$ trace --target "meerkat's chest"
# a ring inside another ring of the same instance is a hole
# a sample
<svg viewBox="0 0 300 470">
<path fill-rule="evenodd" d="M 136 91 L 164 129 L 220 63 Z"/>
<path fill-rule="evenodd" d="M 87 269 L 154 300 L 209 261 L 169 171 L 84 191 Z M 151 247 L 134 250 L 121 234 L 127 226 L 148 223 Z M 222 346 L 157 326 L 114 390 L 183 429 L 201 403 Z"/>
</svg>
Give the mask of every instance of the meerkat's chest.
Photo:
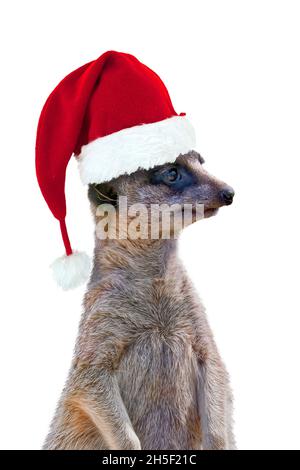
<svg viewBox="0 0 300 470">
<path fill-rule="evenodd" d="M 187 408 L 193 400 L 193 394 L 197 371 L 197 359 L 194 351 L 191 337 L 186 332 L 174 331 L 166 332 L 166 330 L 154 327 L 141 333 L 126 349 L 121 357 L 117 373 L 120 389 L 129 407 L 141 399 L 146 403 L 159 403 L 163 400 L 166 402 L 175 404 L 177 400 L 183 400 L 179 397 L 185 396 Z M 181 405 L 181 410 L 185 407 Z"/>
<path fill-rule="evenodd" d="M 170 334 L 164 337 L 161 331 L 153 330 L 140 335 L 127 349 L 122 356 L 117 373 L 120 392 L 131 421 L 145 448 L 152 448 L 159 432 L 163 434 L 161 439 L 166 439 L 170 442 L 174 442 L 174 448 L 193 448 L 191 443 L 196 435 L 200 443 L 200 424 L 197 403 L 198 403 L 197 392 L 198 369 L 197 362 L 190 339 L 186 334 Z M 155 429 L 155 437 L 152 435 Z"/>
</svg>

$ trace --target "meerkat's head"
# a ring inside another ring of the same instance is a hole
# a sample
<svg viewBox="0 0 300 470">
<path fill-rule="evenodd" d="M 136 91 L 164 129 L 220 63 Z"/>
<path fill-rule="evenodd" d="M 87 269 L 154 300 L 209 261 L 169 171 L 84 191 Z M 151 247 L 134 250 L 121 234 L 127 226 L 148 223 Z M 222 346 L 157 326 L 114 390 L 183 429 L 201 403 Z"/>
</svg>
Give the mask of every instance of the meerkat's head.
<svg viewBox="0 0 300 470">
<path fill-rule="evenodd" d="M 195 210 L 197 205 L 202 207 L 202 219 L 214 216 L 220 207 L 229 205 L 233 202 L 234 190 L 229 186 L 208 173 L 204 167 L 204 159 L 194 150 L 185 155 L 180 155 L 175 162 L 157 166 L 148 170 L 139 170 L 129 175 L 123 175 L 106 183 L 90 185 L 88 193 L 94 215 L 97 221 L 97 207 L 102 204 L 114 206 L 118 211 L 121 196 L 126 197 L 127 208 L 136 205 L 146 207 L 148 211 L 154 207 L 160 206 L 162 213 L 170 207 L 176 208 L 177 213 L 190 208 L 192 212 L 191 222 L 198 220 L 195 215 Z M 148 223 L 151 224 L 151 218 Z"/>
</svg>

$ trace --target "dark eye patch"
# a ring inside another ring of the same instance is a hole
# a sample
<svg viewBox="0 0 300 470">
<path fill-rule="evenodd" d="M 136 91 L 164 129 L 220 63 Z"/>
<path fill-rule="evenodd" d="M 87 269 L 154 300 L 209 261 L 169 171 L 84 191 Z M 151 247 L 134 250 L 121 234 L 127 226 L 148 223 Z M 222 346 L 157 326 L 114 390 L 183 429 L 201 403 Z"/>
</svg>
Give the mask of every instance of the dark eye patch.
<svg viewBox="0 0 300 470">
<path fill-rule="evenodd" d="M 150 175 L 150 182 L 153 184 L 164 184 L 171 188 L 175 190 L 182 190 L 191 185 L 195 183 L 195 177 L 184 167 L 178 164 L 174 164 L 169 166 L 158 169 L 152 171 Z"/>
</svg>

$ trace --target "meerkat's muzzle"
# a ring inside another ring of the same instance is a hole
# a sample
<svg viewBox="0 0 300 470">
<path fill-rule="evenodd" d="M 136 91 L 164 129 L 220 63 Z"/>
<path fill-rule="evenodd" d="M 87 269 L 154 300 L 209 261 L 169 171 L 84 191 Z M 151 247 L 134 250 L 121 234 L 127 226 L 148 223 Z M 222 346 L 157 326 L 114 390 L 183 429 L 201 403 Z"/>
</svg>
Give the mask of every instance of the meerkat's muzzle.
<svg viewBox="0 0 300 470">
<path fill-rule="evenodd" d="M 229 205 L 232 204 L 235 192 L 234 191 L 231 187 L 226 187 L 226 188 L 221 190 L 219 194 L 219 195 L 221 202 L 225 204 L 225 205 Z"/>
</svg>

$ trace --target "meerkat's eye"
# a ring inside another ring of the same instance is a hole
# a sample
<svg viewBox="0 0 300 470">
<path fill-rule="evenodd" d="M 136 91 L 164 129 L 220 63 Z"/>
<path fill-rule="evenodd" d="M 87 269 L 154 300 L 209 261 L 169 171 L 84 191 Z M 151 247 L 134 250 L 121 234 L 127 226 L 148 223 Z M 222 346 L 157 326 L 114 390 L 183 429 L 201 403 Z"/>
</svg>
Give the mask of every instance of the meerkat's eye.
<svg viewBox="0 0 300 470">
<path fill-rule="evenodd" d="M 172 168 L 171 168 L 165 172 L 165 174 L 163 177 L 163 181 L 168 184 L 170 184 L 174 183 L 179 179 L 181 178 L 181 174 L 180 173 L 176 167 Z"/>
<path fill-rule="evenodd" d="M 182 190 L 186 187 L 194 183 L 194 179 L 192 174 L 188 172 L 188 170 L 182 166 L 178 165 L 173 165 L 175 166 L 170 166 L 166 168 L 164 167 L 156 170 L 151 173 L 151 184 L 164 184 L 171 187 L 175 190 Z"/>
</svg>

